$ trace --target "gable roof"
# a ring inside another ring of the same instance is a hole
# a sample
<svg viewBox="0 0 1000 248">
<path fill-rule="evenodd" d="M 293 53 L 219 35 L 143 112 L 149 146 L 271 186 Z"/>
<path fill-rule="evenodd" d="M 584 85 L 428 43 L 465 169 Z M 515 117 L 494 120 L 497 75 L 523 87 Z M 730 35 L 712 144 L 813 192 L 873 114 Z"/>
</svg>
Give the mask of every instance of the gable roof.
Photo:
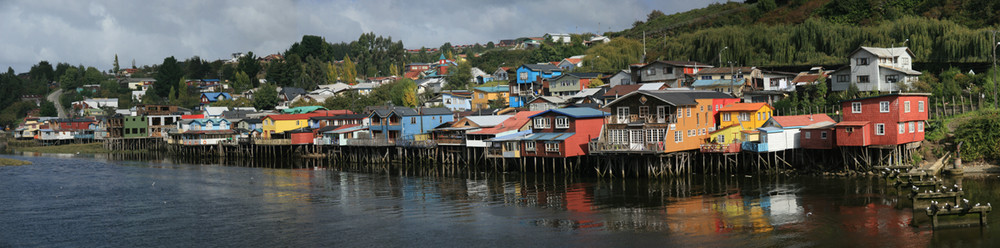
<svg viewBox="0 0 1000 248">
<path fill-rule="evenodd" d="M 835 121 L 826 114 L 810 114 L 808 115 L 780 116 L 772 116 L 771 119 L 772 120 L 783 128 L 788 128 L 803 127 L 822 122 L 827 122 L 834 123 Z"/>
<path fill-rule="evenodd" d="M 319 110 L 326 110 L 326 108 L 322 106 L 300 106 L 302 107 L 297 107 L 286 109 L 281 110 L 282 113 L 287 114 L 297 114 L 310 113 Z"/>
<path fill-rule="evenodd" d="M 474 123 L 480 127 L 484 128 L 489 127 L 494 127 L 500 124 L 509 118 L 513 117 L 513 115 L 489 115 L 485 116 L 469 116 L 462 118 Z"/>
<path fill-rule="evenodd" d="M 576 107 L 574 108 L 567 108 L 553 109 L 547 110 L 529 117 L 533 118 L 550 112 L 554 112 L 563 115 L 569 116 L 575 118 L 588 118 L 609 116 L 610 114 L 597 109 L 589 108 Z"/>
<path fill-rule="evenodd" d="M 423 115 L 450 115 L 454 113 L 450 110 L 451 109 L 440 107 L 436 108 L 421 108 L 421 110 L 420 114 Z M 416 115 L 415 111 L 413 115 Z"/>
<path fill-rule="evenodd" d="M 489 128 L 485 128 L 479 131 L 468 133 L 471 134 L 495 134 L 512 130 L 516 130 L 522 127 L 529 122 L 530 122 L 531 118 L 530 117 L 534 115 L 543 112 L 541 111 L 522 111 L 506 119 L 499 124 Z"/>
<path fill-rule="evenodd" d="M 228 99 L 232 99 L 232 97 L 229 93 L 221 92 L 222 93 L 214 92 L 208 92 L 206 93 L 202 93 L 202 96 L 208 98 L 206 99 L 210 102 L 216 102 L 220 96 L 228 100 Z"/>
<path fill-rule="evenodd" d="M 899 72 L 909 75 L 918 76 L 922 74 L 923 73 L 914 70 L 896 67 L 884 65 L 879 65 L 880 68 L 883 68 L 896 71 Z"/>
<path fill-rule="evenodd" d="M 306 92 L 304 89 L 295 87 L 282 87 L 281 92 L 280 90 L 279 95 L 281 95 L 285 96 L 285 99 L 291 100 L 298 96 L 299 95 L 306 94 Z"/>
<path fill-rule="evenodd" d="M 557 96 L 539 96 L 528 102 L 530 103 L 540 99 L 550 103 L 558 104 L 565 103 L 567 99 Z"/>
<path fill-rule="evenodd" d="M 720 92 L 704 90 L 661 90 L 657 91 L 635 91 L 606 104 L 607 107 L 617 102 L 639 94 L 650 96 L 672 105 L 677 106 L 684 106 L 697 105 L 696 99 L 730 99 L 737 98 L 728 94 Z"/>
<path fill-rule="evenodd" d="M 642 85 L 640 84 L 631 84 L 629 85 L 618 85 L 608 90 L 603 96 L 607 97 L 622 96 L 623 96 L 629 93 L 637 91 Z"/>
<path fill-rule="evenodd" d="M 692 85 L 692 87 L 704 87 L 725 86 L 737 86 L 745 84 L 745 79 L 732 80 L 730 79 L 701 79 L 695 81 Z"/>
<path fill-rule="evenodd" d="M 911 58 L 916 56 L 906 47 L 881 48 L 877 47 L 868 47 L 862 46 L 857 49 L 851 52 L 847 57 L 853 57 L 857 53 L 861 51 L 865 51 L 870 53 L 878 57 L 883 58 L 892 58 L 907 52 Z"/>
<path fill-rule="evenodd" d="M 228 111 L 229 111 L 229 107 L 214 107 L 208 106 L 210 107 L 205 107 L 205 114 L 211 116 L 218 116 L 222 115 L 223 112 Z"/>
<path fill-rule="evenodd" d="M 562 71 L 562 69 L 557 66 L 550 63 L 546 63 L 542 64 L 525 64 L 521 66 L 524 67 L 532 71 L 540 71 L 546 73 L 550 73 L 554 71 Z"/>
<path fill-rule="evenodd" d="M 701 75 L 702 74 L 733 74 L 737 72 L 741 71 L 745 73 L 748 73 L 756 69 L 755 67 L 713 67 L 711 68 L 706 68 L 699 70 L 697 74 Z"/>
<path fill-rule="evenodd" d="M 725 112 L 740 111 L 738 112 L 747 111 L 757 111 L 766 106 L 771 107 L 766 103 L 734 103 L 725 106 L 717 111 Z"/>
</svg>

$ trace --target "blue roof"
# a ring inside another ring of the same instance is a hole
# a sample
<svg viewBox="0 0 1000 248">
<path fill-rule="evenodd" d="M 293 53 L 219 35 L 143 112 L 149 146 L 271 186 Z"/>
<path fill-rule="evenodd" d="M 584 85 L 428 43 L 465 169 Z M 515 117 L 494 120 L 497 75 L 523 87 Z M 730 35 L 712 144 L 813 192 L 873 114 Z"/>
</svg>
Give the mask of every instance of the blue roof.
<svg viewBox="0 0 1000 248">
<path fill-rule="evenodd" d="M 520 139 L 521 140 L 545 141 L 559 141 L 564 140 L 574 135 L 576 133 L 533 133 L 525 136 Z"/>
<path fill-rule="evenodd" d="M 770 133 L 782 132 L 783 130 L 782 128 L 774 127 L 765 127 L 761 128 L 759 128 L 757 129 L 763 132 Z"/>
<path fill-rule="evenodd" d="M 202 81 L 207 82 L 218 82 L 221 80 L 219 79 L 202 79 Z"/>
<path fill-rule="evenodd" d="M 202 93 L 203 96 L 208 97 L 206 98 L 210 101 L 208 102 L 215 102 L 219 99 L 218 98 L 220 95 L 224 97 L 224 99 L 232 99 L 231 95 L 229 93 L 221 92 L 223 93 L 218 93 L 212 92 L 214 93 Z"/>
<path fill-rule="evenodd" d="M 516 141 L 520 140 L 524 136 L 532 133 L 531 129 L 519 132 L 512 134 L 496 137 L 485 140 L 491 142 L 512 141 Z"/>
<path fill-rule="evenodd" d="M 572 108 L 551 109 L 531 116 L 531 118 L 545 114 L 551 112 L 555 112 L 564 115 L 576 118 L 582 118 L 601 117 L 608 116 L 611 114 L 596 109 L 584 107 L 574 107 Z"/>
<path fill-rule="evenodd" d="M 476 90 L 479 90 L 492 93 L 499 92 L 508 92 L 509 90 L 509 86 L 505 85 L 499 85 L 501 86 L 483 87 L 475 87 Z"/>
<path fill-rule="evenodd" d="M 745 79 L 739 79 L 734 81 L 729 79 L 711 79 L 707 80 L 703 79 L 701 80 L 696 80 L 692 85 L 692 87 L 700 87 L 723 86 L 729 86 L 731 85 L 736 86 L 745 84 Z"/>
</svg>

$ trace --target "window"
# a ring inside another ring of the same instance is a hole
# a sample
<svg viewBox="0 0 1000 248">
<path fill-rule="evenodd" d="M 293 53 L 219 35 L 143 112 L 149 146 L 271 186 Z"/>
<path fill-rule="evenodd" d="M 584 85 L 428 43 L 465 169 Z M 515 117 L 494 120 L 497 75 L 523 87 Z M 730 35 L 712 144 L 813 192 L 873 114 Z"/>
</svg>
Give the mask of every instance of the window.
<svg viewBox="0 0 1000 248">
<path fill-rule="evenodd" d="M 525 142 L 525 148 L 526 152 L 535 152 L 536 150 L 535 146 L 535 142 L 533 141 L 527 141 L 529 142 Z"/>
<path fill-rule="evenodd" d="M 711 80 L 712 78 L 712 76 L 704 75 L 700 77 L 702 78 L 700 79 L 705 80 Z"/>
<path fill-rule="evenodd" d="M 925 101 L 918 101 L 918 112 L 924 112 L 925 107 L 924 102 Z"/>
<path fill-rule="evenodd" d="M 762 114 L 761 112 L 757 112 L 756 115 L 757 120 L 761 120 L 762 118 Z"/>
<path fill-rule="evenodd" d="M 556 128 L 564 129 L 569 128 L 569 122 L 567 117 L 557 117 L 556 120 Z"/>
<path fill-rule="evenodd" d="M 524 81 L 528 80 L 528 73 L 526 72 L 523 72 L 519 73 L 519 76 L 522 81 Z"/>
<path fill-rule="evenodd" d="M 920 132 L 924 132 L 924 122 L 922 121 L 918 121 L 917 124 L 917 131 Z"/>
<path fill-rule="evenodd" d="M 846 133 L 852 133 L 854 132 L 854 128 L 852 127 L 846 127 L 845 130 Z"/>
<path fill-rule="evenodd" d="M 647 75 L 656 75 L 655 69 L 653 68 L 651 68 L 647 70 Z"/>
<path fill-rule="evenodd" d="M 639 144 L 643 143 L 643 130 L 631 130 L 630 141 L 631 143 L 635 144 Z"/>
<path fill-rule="evenodd" d="M 862 113 L 862 109 L 861 106 L 862 106 L 860 102 L 852 102 L 851 105 L 852 113 Z"/>
<path fill-rule="evenodd" d="M 899 80 L 899 76 L 897 75 L 887 75 L 886 77 L 886 81 L 889 83 L 897 83 Z"/>
<path fill-rule="evenodd" d="M 807 139 L 811 139 L 811 132 L 807 131 L 802 133 L 804 133 L 804 138 Z"/>
<path fill-rule="evenodd" d="M 638 113 L 639 118 L 645 118 L 648 116 L 649 110 L 648 106 L 640 106 L 639 109 L 639 115 Z"/>
<path fill-rule="evenodd" d="M 681 109 L 677 109 L 677 117 L 679 118 L 683 117 L 683 110 Z"/>
<path fill-rule="evenodd" d="M 617 110 L 617 116 L 619 123 L 623 123 L 628 121 L 629 109 L 628 107 L 618 107 Z"/>
<path fill-rule="evenodd" d="M 821 131 L 821 139 L 827 139 L 827 132 L 825 131 Z"/>
<path fill-rule="evenodd" d="M 860 75 L 862 76 L 857 76 L 858 83 L 868 83 L 870 82 L 869 77 L 870 76 L 864 75 Z"/>
<path fill-rule="evenodd" d="M 418 118 L 414 117 L 411 117 L 410 120 L 411 120 L 411 124 L 416 124 L 416 119 Z"/>
<path fill-rule="evenodd" d="M 916 131 L 914 122 L 908 122 L 909 133 L 914 133 Z"/>
<path fill-rule="evenodd" d="M 749 113 L 745 113 L 739 113 L 739 120 L 742 121 L 750 121 L 750 117 Z"/>
<path fill-rule="evenodd" d="M 731 113 L 725 113 L 721 114 L 722 118 L 722 121 L 731 121 Z"/>
<path fill-rule="evenodd" d="M 549 128 L 549 119 L 544 117 L 538 117 L 534 119 L 534 126 L 536 129 L 545 128 Z"/>
<path fill-rule="evenodd" d="M 647 129 L 646 132 L 646 142 L 649 143 L 655 143 L 664 141 L 665 131 L 664 129 Z"/>
<path fill-rule="evenodd" d="M 850 82 L 849 81 L 849 76 L 851 75 L 837 75 L 837 82 L 844 83 Z"/>
<path fill-rule="evenodd" d="M 680 131 L 675 131 L 674 134 L 674 139 L 675 143 L 678 143 L 683 142 L 683 136 L 682 136 Z"/>
<path fill-rule="evenodd" d="M 869 63 L 868 58 L 857 58 L 856 61 L 857 65 L 868 65 Z"/>
<path fill-rule="evenodd" d="M 559 152 L 559 143 L 545 143 L 545 151 L 548 152 Z"/>
<path fill-rule="evenodd" d="M 687 134 L 689 137 L 694 136 L 696 135 L 696 131 L 698 130 L 689 130 L 688 129 Z"/>
<path fill-rule="evenodd" d="M 664 69 L 664 73 L 667 74 L 671 74 L 673 73 L 673 69 L 675 68 L 672 67 L 665 67 Z"/>
<path fill-rule="evenodd" d="M 899 123 L 898 126 L 898 133 L 901 134 L 905 133 L 906 128 L 905 123 Z"/>
<path fill-rule="evenodd" d="M 904 104 L 904 111 L 905 113 L 909 113 L 911 109 L 910 108 L 910 101 L 905 101 Z"/>
<path fill-rule="evenodd" d="M 877 123 L 879 124 L 875 124 L 875 129 L 876 135 L 884 135 L 885 133 L 885 125 L 881 123 Z"/>
<path fill-rule="evenodd" d="M 706 134 L 706 130 L 705 128 L 701 128 L 699 131 L 699 135 L 704 135 Z"/>
<path fill-rule="evenodd" d="M 686 110 L 686 115 L 687 117 L 691 117 L 691 109 L 689 108 L 687 109 Z"/>
<path fill-rule="evenodd" d="M 885 113 L 890 112 L 890 102 L 888 101 L 881 101 L 879 104 L 879 109 L 881 113 Z"/>
</svg>

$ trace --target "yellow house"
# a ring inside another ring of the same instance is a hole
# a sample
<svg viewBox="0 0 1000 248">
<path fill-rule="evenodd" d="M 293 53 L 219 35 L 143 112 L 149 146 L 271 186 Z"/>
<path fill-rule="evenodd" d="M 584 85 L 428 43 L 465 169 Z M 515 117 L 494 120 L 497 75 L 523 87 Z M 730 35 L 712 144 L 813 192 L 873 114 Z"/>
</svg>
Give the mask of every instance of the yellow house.
<svg viewBox="0 0 1000 248">
<path fill-rule="evenodd" d="M 489 108 L 490 101 L 501 101 L 506 107 L 507 103 L 509 94 L 509 86 L 505 85 L 499 85 L 501 86 L 483 87 L 477 87 L 473 89 L 473 94 L 471 102 L 472 106 L 472 110 L 476 110 L 485 109 Z"/>
<path fill-rule="evenodd" d="M 773 108 L 766 103 L 733 103 L 718 110 L 719 114 L 719 127 L 722 128 L 732 126 L 739 126 L 741 130 L 753 130 L 764 125 L 771 116 L 773 112 Z"/>
<path fill-rule="evenodd" d="M 309 127 L 309 117 L 320 116 L 317 114 L 309 113 L 307 114 L 287 114 L 269 115 L 263 119 L 261 128 L 264 137 L 269 139 L 274 134 L 278 134 L 297 129 Z"/>
</svg>

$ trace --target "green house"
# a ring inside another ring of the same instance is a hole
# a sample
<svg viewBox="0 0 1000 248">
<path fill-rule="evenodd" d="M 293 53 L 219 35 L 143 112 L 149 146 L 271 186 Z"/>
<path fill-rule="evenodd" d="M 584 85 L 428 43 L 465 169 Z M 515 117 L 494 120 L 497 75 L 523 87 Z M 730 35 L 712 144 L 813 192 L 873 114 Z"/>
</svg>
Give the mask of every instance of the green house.
<svg viewBox="0 0 1000 248">
<path fill-rule="evenodd" d="M 148 124 L 146 116 L 125 116 L 123 123 L 123 138 L 140 138 L 149 137 L 148 128 Z"/>
</svg>

